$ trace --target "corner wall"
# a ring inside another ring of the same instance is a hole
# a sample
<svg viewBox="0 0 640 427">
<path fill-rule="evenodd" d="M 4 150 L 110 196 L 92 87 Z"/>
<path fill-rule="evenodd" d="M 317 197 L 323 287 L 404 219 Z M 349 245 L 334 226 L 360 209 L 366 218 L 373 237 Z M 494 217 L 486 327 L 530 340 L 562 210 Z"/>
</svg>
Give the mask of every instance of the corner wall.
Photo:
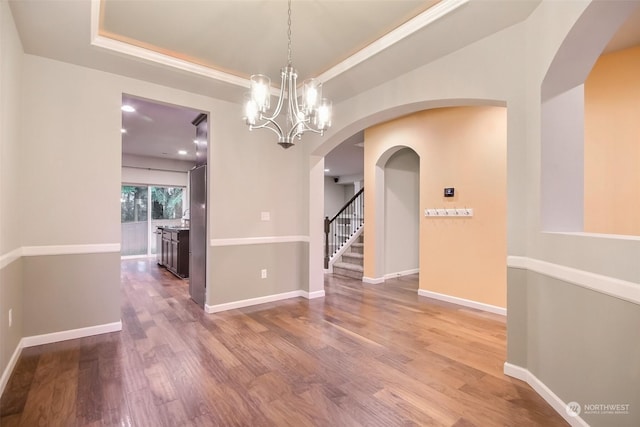
<svg viewBox="0 0 640 427">
<path fill-rule="evenodd" d="M 23 290 L 22 263 L 20 257 L 20 233 L 22 226 L 21 192 L 19 188 L 20 162 L 20 130 L 19 119 L 21 112 L 21 98 L 20 91 L 22 75 L 22 59 L 23 51 L 7 1 L 0 0 L 0 176 L 0 375 L 0 394 L 8 379 L 8 369 L 12 363 L 23 334 Z M 9 310 L 12 310 L 12 325 L 9 326 Z"/>
</svg>

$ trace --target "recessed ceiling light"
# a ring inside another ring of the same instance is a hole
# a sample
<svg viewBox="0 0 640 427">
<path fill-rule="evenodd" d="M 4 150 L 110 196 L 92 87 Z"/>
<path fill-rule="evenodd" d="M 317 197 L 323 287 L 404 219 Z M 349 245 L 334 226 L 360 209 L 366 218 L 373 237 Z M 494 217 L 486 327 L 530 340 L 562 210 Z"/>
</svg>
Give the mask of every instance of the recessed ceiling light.
<svg viewBox="0 0 640 427">
<path fill-rule="evenodd" d="M 134 107 L 129 105 L 123 105 L 121 108 L 122 111 L 127 112 L 134 112 L 136 111 Z"/>
<path fill-rule="evenodd" d="M 330 172 L 330 169 L 326 168 L 325 170 L 324 168 L 324 172 Z"/>
<path fill-rule="evenodd" d="M 199 140 L 195 139 L 193 141 L 194 144 L 198 144 L 199 142 Z"/>
<path fill-rule="evenodd" d="M 121 128 L 121 133 L 123 134 L 127 133 L 127 130 L 123 128 Z"/>
<path fill-rule="evenodd" d="M 180 155 L 186 155 L 187 153 L 187 151 L 185 150 L 179 150 L 178 153 Z"/>
</svg>

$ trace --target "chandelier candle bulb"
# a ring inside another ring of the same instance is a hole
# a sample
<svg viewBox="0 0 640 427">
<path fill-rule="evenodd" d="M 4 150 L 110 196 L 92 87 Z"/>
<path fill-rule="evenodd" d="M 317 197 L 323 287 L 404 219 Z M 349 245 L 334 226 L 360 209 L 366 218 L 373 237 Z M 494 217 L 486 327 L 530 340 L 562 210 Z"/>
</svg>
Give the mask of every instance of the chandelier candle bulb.
<svg viewBox="0 0 640 427">
<path fill-rule="evenodd" d="M 269 110 L 270 106 L 270 80 L 268 77 L 261 74 L 251 75 L 251 92 L 252 98 L 260 112 L 263 113 Z"/>
<path fill-rule="evenodd" d="M 304 81 L 303 86 L 303 92 L 305 96 L 304 101 L 303 108 L 306 114 L 313 112 L 318 106 L 319 101 L 322 95 L 322 83 L 316 79 L 311 78 Z"/>
<path fill-rule="evenodd" d="M 244 115 L 245 123 L 250 126 L 255 125 L 258 115 L 258 108 L 251 94 L 252 93 L 246 93 L 244 97 L 245 100 L 244 105 Z M 196 141 L 193 142 L 197 143 Z"/>
<path fill-rule="evenodd" d="M 318 109 L 316 117 L 316 127 L 321 130 L 327 130 L 331 126 L 332 104 L 330 100 L 323 98 Z"/>
</svg>

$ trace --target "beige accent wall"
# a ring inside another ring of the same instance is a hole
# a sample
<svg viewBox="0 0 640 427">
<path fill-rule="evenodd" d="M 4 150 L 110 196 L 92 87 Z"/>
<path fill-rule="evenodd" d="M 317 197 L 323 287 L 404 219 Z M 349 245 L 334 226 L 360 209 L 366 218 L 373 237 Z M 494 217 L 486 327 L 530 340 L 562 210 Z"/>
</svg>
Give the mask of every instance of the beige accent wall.
<svg viewBox="0 0 640 427">
<path fill-rule="evenodd" d="M 369 128 L 365 132 L 365 209 L 366 227 L 364 276 L 372 278 L 379 277 L 381 269 L 376 268 L 378 237 L 373 224 L 380 220 L 376 207 L 377 187 L 376 166 L 381 156 L 396 147 L 402 146 L 412 148 L 420 158 L 420 209 L 435 208 L 474 208 L 473 218 L 426 218 L 422 214 L 420 221 L 420 289 L 439 293 L 502 307 L 506 305 L 506 109 L 501 107 L 483 106 L 433 109 L 420 112 Z M 455 187 L 455 198 L 443 198 L 444 187 Z"/>
<path fill-rule="evenodd" d="M 598 59 L 585 83 L 585 101 L 584 192 L 585 196 L 584 209 L 584 230 L 588 232 L 631 235 L 640 235 L 640 46 L 603 55 Z"/>
</svg>

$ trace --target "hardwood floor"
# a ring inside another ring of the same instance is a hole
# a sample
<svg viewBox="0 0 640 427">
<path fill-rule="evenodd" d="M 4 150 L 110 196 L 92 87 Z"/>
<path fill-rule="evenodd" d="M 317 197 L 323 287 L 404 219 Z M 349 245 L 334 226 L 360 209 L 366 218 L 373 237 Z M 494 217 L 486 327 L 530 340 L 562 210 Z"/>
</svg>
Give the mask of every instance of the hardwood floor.
<svg viewBox="0 0 640 427">
<path fill-rule="evenodd" d="M 149 261 L 129 260 L 122 263 L 123 331 L 24 349 L 0 403 L 0 426 L 382 426 L 553 426 L 568 425 L 527 385 L 502 374 L 505 357 L 505 323 L 502 317 L 417 296 L 417 276 L 409 276 L 379 285 L 367 285 L 355 280 L 327 276 L 325 298 L 310 301 L 300 298 L 208 315 L 187 297 L 187 284 Z"/>
</svg>

